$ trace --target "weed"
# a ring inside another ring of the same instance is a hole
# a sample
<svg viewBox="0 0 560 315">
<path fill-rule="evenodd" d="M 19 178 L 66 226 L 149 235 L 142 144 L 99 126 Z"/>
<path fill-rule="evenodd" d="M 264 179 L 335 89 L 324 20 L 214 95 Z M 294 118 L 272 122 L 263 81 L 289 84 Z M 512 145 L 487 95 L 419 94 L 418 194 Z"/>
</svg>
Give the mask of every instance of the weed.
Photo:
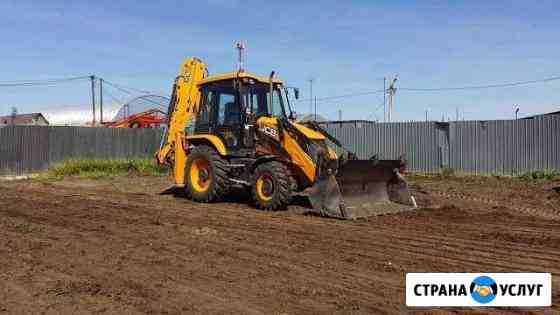
<svg viewBox="0 0 560 315">
<path fill-rule="evenodd" d="M 455 172 L 453 168 L 447 167 L 445 167 L 441 169 L 441 174 L 442 176 L 447 177 L 454 176 L 455 174 Z"/>
<path fill-rule="evenodd" d="M 26 223 L 20 223 L 15 226 L 16 231 L 22 233 L 30 233 L 34 231 L 34 228 L 32 224 L 30 223 L 24 222 Z"/>
<path fill-rule="evenodd" d="M 558 176 L 560 176 L 560 173 L 557 172 L 553 170 L 540 170 L 536 171 L 531 171 L 521 176 L 526 179 L 537 180 L 551 180 Z"/>
<path fill-rule="evenodd" d="M 74 176 L 90 178 L 99 178 L 115 176 L 120 176 L 132 174 L 145 175 L 158 175 L 167 174 L 167 167 L 155 164 L 154 159 L 144 158 L 142 159 L 110 159 L 106 160 L 100 159 L 71 159 L 51 164 L 46 172 L 46 176 L 52 178 L 59 178 L 69 176 Z"/>
</svg>

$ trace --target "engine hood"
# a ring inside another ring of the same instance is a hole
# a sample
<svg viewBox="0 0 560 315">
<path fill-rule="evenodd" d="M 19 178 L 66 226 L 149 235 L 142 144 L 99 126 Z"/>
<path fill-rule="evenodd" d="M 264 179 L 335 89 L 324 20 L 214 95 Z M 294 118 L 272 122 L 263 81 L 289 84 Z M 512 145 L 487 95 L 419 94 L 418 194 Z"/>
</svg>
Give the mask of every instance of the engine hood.
<svg viewBox="0 0 560 315">
<path fill-rule="evenodd" d="M 311 140 L 325 140 L 326 138 L 324 135 L 299 123 L 289 121 L 290 125 L 291 125 L 300 132 L 307 138 Z M 278 118 L 274 117 L 260 117 L 256 123 L 259 127 L 264 126 L 270 126 L 276 128 L 278 125 Z"/>
<path fill-rule="evenodd" d="M 292 125 L 307 137 L 310 139 L 317 140 L 325 140 L 326 138 L 324 135 L 301 124 L 294 122 L 290 122 L 291 124 Z"/>
</svg>

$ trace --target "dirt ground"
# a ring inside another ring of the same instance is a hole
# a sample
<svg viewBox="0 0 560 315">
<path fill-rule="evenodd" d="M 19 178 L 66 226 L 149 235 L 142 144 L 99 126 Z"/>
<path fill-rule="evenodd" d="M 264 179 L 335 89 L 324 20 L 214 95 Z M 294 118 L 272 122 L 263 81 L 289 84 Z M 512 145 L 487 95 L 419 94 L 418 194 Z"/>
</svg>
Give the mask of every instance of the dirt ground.
<svg viewBox="0 0 560 315">
<path fill-rule="evenodd" d="M 294 206 L 284 212 L 261 212 L 250 207 L 242 195 L 236 203 L 197 204 L 187 200 L 157 194 L 170 184 L 166 177 L 124 177 L 102 180 L 70 179 L 59 181 L 32 180 L 0 182 L 0 314 L 320 314 L 560 314 L 560 194 L 552 189 L 560 185 L 560 180 L 539 182 L 508 178 L 454 178 L 410 177 L 415 195 L 421 206 L 419 210 L 356 221 L 325 219 L 305 214 L 305 208 Z M 549 272 L 553 274 L 553 308 L 437 308 L 407 308 L 405 304 L 404 281 L 406 272 Z"/>
</svg>

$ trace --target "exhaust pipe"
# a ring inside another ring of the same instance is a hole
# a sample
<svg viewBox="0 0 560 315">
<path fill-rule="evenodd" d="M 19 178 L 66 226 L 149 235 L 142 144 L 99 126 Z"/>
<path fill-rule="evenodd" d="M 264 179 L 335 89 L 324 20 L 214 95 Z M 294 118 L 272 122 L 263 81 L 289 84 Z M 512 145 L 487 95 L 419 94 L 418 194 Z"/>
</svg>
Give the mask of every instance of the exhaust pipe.
<svg viewBox="0 0 560 315">
<path fill-rule="evenodd" d="M 273 106 L 272 108 L 273 100 L 273 78 L 275 74 L 275 71 L 272 71 L 269 76 L 269 113 L 273 114 Z"/>
</svg>

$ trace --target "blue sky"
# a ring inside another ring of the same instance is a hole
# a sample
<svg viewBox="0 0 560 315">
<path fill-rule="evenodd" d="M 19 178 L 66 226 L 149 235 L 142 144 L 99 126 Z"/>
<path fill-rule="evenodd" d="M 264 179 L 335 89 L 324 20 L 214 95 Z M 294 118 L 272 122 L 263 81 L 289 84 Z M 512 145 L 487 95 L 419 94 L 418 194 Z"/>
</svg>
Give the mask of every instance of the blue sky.
<svg viewBox="0 0 560 315">
<path fill-rule="evenodd" d="M 234 41 L 242 38 L 247 44 L 247 69 L 258 74 L 267 74 L 273 69 L 290 85 L 300 86 L 303 100 L 309 97 L 309 79 L 314 78 L 314 93 L 318 98 L 336 95 L 356 94 L 383 89 L 383 76 L 400 75 L 397 87 L 422 88 L 466 86 L 539 79 L 560 75 L 560 2 L 553 1 L 270 1 L 215 0 L 205 1 L 44 1 L 2 0 L 0 4 L 0 82 L 68 77 L 95 74 L 117 83 L 168 95 L 180 62 L 184 57 L 197 56 L 207 63 L 211 73 L 230 71 L 236 67 Z M 514 105 L 519 105 L 521 114 L 532 114 L 560 109 L 560 80 L 532 85 L 483 90 L 428 92 L 397 91 L 394 118 L 398 120 L 423 120 L 427 109 L 430 119 L 455 118 L 457 108 L 461 119 L 501 119 L 513 117 Z M 86 80 L 53 87 L 0 87 L 0 114 L 8 114 L 13 105 L 21 112 L 39 111 L 48 107 L 90 103 L 89 86 Z M 383 119 L 383 93 L 319 101 L 319 112 L 334 120 L 340 108 L 344 119 Z M 309 111 L 309 102 L 299 102 L 295 108 L 300 113 Z M 109 90 L 116 98 L 127 98 L 124 94 Z"/>
</svg>

